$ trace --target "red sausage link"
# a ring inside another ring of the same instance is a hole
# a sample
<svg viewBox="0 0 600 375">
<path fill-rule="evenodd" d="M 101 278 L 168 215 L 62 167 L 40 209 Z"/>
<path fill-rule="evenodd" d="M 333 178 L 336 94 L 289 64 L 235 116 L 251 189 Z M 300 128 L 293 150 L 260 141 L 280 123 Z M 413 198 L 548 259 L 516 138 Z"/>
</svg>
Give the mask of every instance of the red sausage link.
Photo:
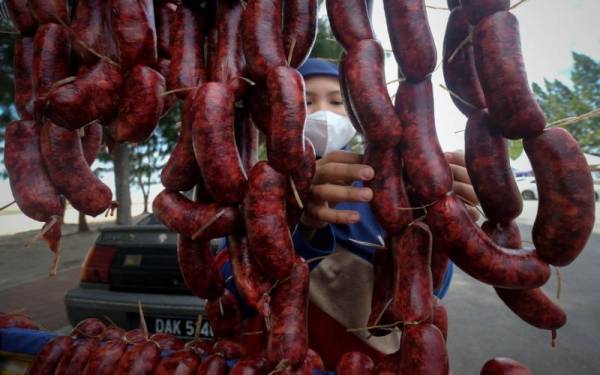
<svg viewBox="0 0 600 375">
<path fill-rule="evenodd" d="M 368 14 L 368 9 L 365 0 L 326 0 L 327 13 L 330 21 L 332 30 L 336 38 L 346 51 L 352 49 L 354 45 L 363 40 L 374 38 L 374 34 Z"/>
<path fill-rule="evenodd" d="M 495 243 L 503 247 L 514 249 L 522 248 L 522 244 L 520 232 L 518 225 L 512 221 L 506 225 L 503 226 L 499 224 L 496 224 L 490 221 L 485 221 L 481 228 Z"/>
<path fill-rule="evenodd" d="M 245 173 L 247 174 L 258 161 L 259 155 L 259 133 L 252 120 L 250 112 L 246 107 L 242 110 L 236 111 L 235 124 L 235 135 L 236 143 Z"/>
<path fill-rule="evenodd" d="M 207 7 L 205 9 L 205 13 L 207 17 L 207 23 L 206 52 L 206 64 L 207 72 L 210 73 L 213 67 L 216 62 L 216 58 L 218 46 L 218 32 L 217 15 L 219 0 L 211 0 L 207 3 Z"/>
<path fill-rule="evenodd" d="M 282 23 L 282 0 L 249 0 L 244 11 L 242 18 L 242 37 L 244 53 L 250 76 L 261 81 L 265 79 L 268 69 L 286 65 L 286 60 L 283 42 Z"/>
<path fill-rule="evenodd" d="M 241 315 L 239 303 L 234 295 L 225 288 L 225 293 L 221 296 L 217 298 L 208 300 L 205 306 L 205 310 L 206 318 L 209 320 L 211 328 L 215 336 L 219 339 L 226 338 L 235 339 L 239 338 L 241 331 Z"/>
<path fill-rule="evenodd" d="M 495 358 L 488 361 L 484 366 L 481 371 L 480 375 L 533 375 L 529 369 L 522 364 L 512 359 L 508 358 Z"/>
<path fill-rule="evenodd" d="M 427 221 L 434 235 L 439 237 L 442 242 L 446 244 L 449 258 L 468 274 L 484 283 L 495 286 L 512 289 L 529 289 L 541 286 L 547 281 L 550 275 L 550 270 L 547 264 L 541 260 L 537 251 L 522 249 L 507 249 L 496 245 L 470 218 L 463 203 L 452 194 L 428 208 Z"/>
<path fill-rule="evenodd" d="M 74 130 L 82 127 L 94 121 L 104 119 L 111 115 L 117 110 L 124 80 L 122 73 L 118 67 L 105 61 L 101 60 L 92 68 L 78 75 L 74 81 L 53 89 L 49 94 L 46 106 L 46 116 L 57 125 L 67 129 Z"/>
<path fill-rule="evenodd" d="M 411 204 L 406 193 L 403 179 L 402 162 L 399 148 L 383 148 L 371 147 L 367 146 L 363 162 L 373 167 L 375 171 L 374 178 L 367 182 L 365 185 L 373 190 L 373 199 L 371 202 L 371 206 L 377 218 L 377 220 L 388 233 L 400 233 L 414 219 L 410 209 Z"/>
<path fill-rule="evenodd" d="M 102 147 L 103 133 L 103 129 L 101 124 L 97 122 L 92 123 L 85 127 L 85 134 L 81 139 L 84 156 L 87 164 L 91 166 L 95 160 Z"/>
<path fill-rule="evenodd" d="M 114 36 L 117 44 L 119 57 L 119 62 L 124 72 L 138 64 L 142 64 L 154 66 L 157 60 L 157 38 L 155 25 L 153 1 L 149 0 L 112 0 L 112 27 Z"/>
<path fill-rule="evenodd" d="M 339 81 L 341 94 L 345 109 L 348 116 L 353 126 L 358 133 L 364 134 L 364 130 L 360 124 L 352 104 L 352 99 L 348 90 L 348 88 L 345 64 L 346 66 L 346 56 L 347 55 L 343 54 L 339 66 Z"/>
<path fill-rule="evenodd" d="M 490 16 L 497 12 L 504 11 L 508 11 L 510 8 L 510 0 L 461 0 L 461 5 L 465 10 L 469 20 L 472 25 L 476 25 L 486 17 Z"/>
<path fill-rule="evenodd" d="M 106 325 L 101 321 L 95 318 L 88 318 L 79 322 L 73 329 L 71 333 L 71 337 L 84 338 L 97 338 L 101 337 L 106 329 Z"/>
<path fill-rule="evenodd" d="M 245 81 L 238 78 L 245 74 L 246 66 L 242 43 L 241 29 L 241 19 L 243 7 L 241 2 L 236 0 L 220 0 L 217 6 L 216 22 L 217 28 L 216 32 L 217 37 L 214 56 L 210 66 L 210 80 L 223 83 L 227 83 L 233 90 L 236 98 L 240 98 L 243 94 L 247 86 Z"/>
<path fill-rule="evenodd" d="M 170 51 L 171 61 L 170 70 L 168 78 L 168 86 L 169 90 L 192 87 L 196 87 L 206 80 L 206 73 L 204 65 L 204 32 L 205 22 L 200 8 L 190 6 L 190 2 L 184 2 L 177 7 L 172 26 L 170 40 Z M 179 98 L 184 99 L 192 91 L 184 91 L 176 93 Z"/>
<path fill-rule="evenodd" d="M 431 324 L 426 323 L 422 323 L 417 325 L 404 326 L 401 342 L 401 351 L 398 374 L 403 375 L 418 374 L 447 375 L 449 371 L 448 355 L 444 339 L 442 334 L 438 328 Z"/>
<path fill-rule="evenodd" d="M 375 369 L 375 373 L 378 375 L 395 375 L 399 373 L 399 365 L 401 353 L 400 351 L 394 353 L 386 355 L 382 361 L 378 363 Z"/>
<path fill-rule="evenodd" d="M 102 342 L 90 357 L 87 365 L 82 375 L 112 375 L 119 361 L 127 349 L 127 343 L 120 339 L 114 339 Z"/>
<path fill-rule="evenodd" d="M 35 359 L 28 372 L 29 375 L 53 375 L 63 355 L 71 349 L 73 345 L 73 338 L 66 336 L 59 336 L 52 339 L 40 350 Z"/>
<path fill-rule="evenodd" d="M 231 207 L 226 207 L 213 203 L 209 204 L 192 202 L 184 196 L 178 192 L 172 192 L 165 190 L 156 197 L 153 202 L 153 212 L 159 220 L 171 230 L 184 236 L 192 238 L 196 235 L 196 240 L 207 240 L 224 236 L 229 234 L 241 226 L 241 215 L 237 208 Z"/>
<path fill-rule="evenodd" d="M 244 202 L 244 216 L 247 230 L 248 242 L 253 257 L 267 277 L 274 279 L 283 279 L 291 273 L 294 260 L 294 249 L 289 228 L 286 219 L 285 205 L 289 182 L 287 178 L 273 169 L 269 164 L 263 161 L 256 164 L 252 169 L 249 176 L 249 187 Z"/>
<path fill-rule="evenodd" d="M 110 2 L 102 0 L 79 0 L 77 4 L 73 20 L 70 25 L 72 33 L 72 41 L 74 52 L 78 56 L 81 63 L 88 66 L 94 64 L 98 61 L 99 57 L 90 52 L 90 48 L 99 54 L 114 60 L 117 58 L 117 52 L 116 43 L 112 35 L 111 16 Z"/>
<path fill-rule="evenodd" d="M 381 46 L 376 40 L 362 40 L 354 45 L 348 52 L 345 62 L 345 70 L 348 88 L 354 109 L 368 142 L 374 146 L 382 149 L 396 145 L 401 141 L 402 127 L 399 119 L 396 114 L 386 86 L 384 70 L 384 54 Z"/>
<path fill-rule="evenodd" d="M 270 281 L 265 278 L 259 270 L 254 260 L 250 256 L 247 240 L 244 235 L 235 234 L 228 237 L 228 248 L 229 258 L 233 271 L 233 276 L 236 288 L 249 306 L 265 315 L 264 304 L 268 302 L 268 293 L 272 285 Z"/>
<path fill-rule="evenodd" d="M 19 328 L 36 330 L 40 329 L 36 322 L 32 320 L 27 316 L 20 314 L 0 314 L 0 329 L 7 328 Z"/>
<path fill-rule="evenodd" d="M 222 295 L 224 291 L 224 282 L 212 256 L 210 242 L 205 240 L 194 240 L 179 234 L 177 251 L 178 261 L 182 276 L 187 287 L 197 296 L 201 298 L 216 298 Z"/>
<path fill-rule="evenodd" d="M 50 23 L 39 27 L 34 37 L 33 44 L 32 87 L 32 93 L 35 103 L 34 110 L 37 117 L 43 109 L 45 103 L 46 97 L 52 88 L 54 83 L 65 78 L 69 75 L 71 48 L 69 34 L 65 28 L 58 24 Z"/>
<path fill-rule="evenodd" d="M 257 363 L 259 361 L 252 359 L 246 359 L 237 362 L 234 367 L 230 370 L 229 375 L 259 375 L 263 374 L 266 369 L 259 367 Z"/>
<path fill-rule="evenodd" d="M 475 191 L 487 218 L 493 222 L 505 225 L 520 215 L 523 207 L 522 198 L 514 177 L 510 164 L 510 158 L 508 152 L 508 143 L 497 130 L 486 110 L 481 110 L 472 114 L 466 126 L 465 139 L 465 157 L 467 170 Z"/>
<path fill-rule="evenodd" d="M 28 0 L 6 0 L 5 2 L 8 13 L 13 23 L 18 31 L 23 35 L 33 35 L 37 27 L 37 23 L 32 14 L 31 10 L 28 6 Z"/>
<path fill-rule="evenodd" d="M 9 124 L 5 131 L 5 141 L 4 160 L 10 183 L 12 193 L 20 210 L 29 217 L 37 221 L 48 222 L 54 216 L 63 216 L 63 205 L 58 191 L 54 186 L 45 168 L 40 146 L 40 126 L 32 121 L 17 121 Z"/>
<path fill-rule="evenodd" d="M 540 329 L 555 330 L 563 326 L 566 322 L 566 315 L 559 305 L 555 304 L 540 288 L 525 290 L 515 290 L 495 288 L 496 292 L 502 301 L 518 316 L 526 322 Z M 483 224 L 482 228 L 490 237 L 495 242 L 499 245 L 510 248 L 517 248 L 521 247 L 521 238 L 518 226 L 512 221 L 510 225 L 503 228 L 488 221 Z"/>
<path fill-rule="evenodd" d="M 284 45 L 286 56 L 290 56 L 291 52 L 290 66 L 295 67 L 301 66 L 308 57 L 316 40 L 317 28 L 317 22 L 318 0 L 286 0 L 284 12 L 284 24 L 283 31 Z"/>
<path fill-rule="evenodd" d="M 220 355 L 227 359 L 237 359 L 245 357 L 245 348 L 240 343 L 225 339 L 223 339 L 216 342 L 213 348 L 213 353 Z"/>
<path fill-rule="evenodd" d="M 122 340 L 125 334 L 125 330 L 119 327 L 115 326 L 110 326 L 106 328 L 101 337 L 102 341 L 117 340 Z"/>
<path fill-rule="evenodd" d="M 419 322 L 431 318 L 433 311 L 433 298 L 432 277 L 430 265 L 431 253 L 431 235 L 426 225 L 420 223 L 416 223 L 408 228 L 400 235 L 391 235 L 391 249 L 394 260 L 394 290 L 393 299 L 390 309 L 394 322 Z"/>
<path fill-rule="evenodd" d="M 283 361 L 293 368 L 299 367 L 306 358 L 308 347 L 307 316 L 308 291 L 309 283 L 309 272 L 307 264 L 300 258 L 296 258 L 289 278 L 280 282 L 277 288 L 273 291 L 270 306 L 272 312 L 271 319 L 271 328 L 269 332 L 267 351 L 267 360 L 271 366 L 276 366 Z"/>
<path fill-rule="evenodd" d="M 125 354 L 121 358 L 117 366 L 114 371 L 114 375 L 149 375 L 153 374 L 154 369 L 160 361 L 160 350 L 156 344 L 150 341 L 135 344 L 127 350 Z"/>
<path fill-rule="evenodd" d="M 495 290 L 502 301 L 519 317 L 531 325 L 541 329 L 552 330 L 558 329 L 565 325 L 567 318 L 565 313 L 560 306 L 555 303 L 539 288 L 527 290 L 515 290 L 496 288 Z"/>
<path fill-rule="evenodd" d="M 41 149 L 46 168 L 53 184 L 67 199 L 75 209 L 87 215 L 96 216 L 104 212 L 111 206 L 112 192 L 91 170 L 85 159 L 80 137 L 77 132 L 64 129 L 55 125 L 49 121 L 45 121 L 41 134 Z"/>
<path fill-rule="evenodd" d="M 229 86 L 223 83 L 209 82 L 199 88 L 194 97 L 194 103 L 193 107 L 195 112 L 192 128 L 192 139 L 195 156 L 201 171 L 206 188 L 216 201 L 224 205 L 233 205 L 241 202 L 246 192 L 247 179 L 238 150 L 235 143 L 234 125 L 235 109 L 235 95 Z M 223 173 L 224 168 L 228 173 Z"/>
<path fill-rule="evenodd" d="M 218 355 L 212 355 L 212 354 L 205 358 L 198 368 L 196 375 L 226 375 L 227 366 L 226 362 L 224 358 Z"/>
<path fill-rule="evenodd" d="M 367 355 L 363 353 L 359 352 L 348 352 L 343 355 L 339 360 L 336 367 L 336 375 L 370 375 L 374 374 L 375 367 L 373 362 L 371 358 Z"/>
<path fill-rule="evenodd" d="M 166 164 L 161 173 L 161 182 L 166 189 L 174 191 L 186 191 L 192 189 L 198 182 L 202 178 L 199 167 L 196 161 L 193 148 L 192 135 L 192 128 L 194 112 L 192 107 L 194 102 L 195 90 L 186 97 L 182 107 L 182 117 L 181 128 L 177 142 Z"/>
<path fill-rule="evenodd" d="M 313 350 L 309 348 L 307 351 L 306 359 L 306 363 L 309 365 L 308 367 L 313 370 L 318 370 L 325 371 L 325 366 L 321 357 L 318 353 Z"/>
<path fill-rule="evenodd" d="M 244 106 L 247 105 L 250 111 L 252 119 L 259 130 L 266 134 L 268 133 L 268 129 L 270 118 L 270 110 L 266 88 L 262 85 L 256 84 L 258 85 L 249 87 L 246 94 Z"/>
<path fill-rule="evenodd" d="M 175 15 L 178 6 L 175 3 L 167 1 L 159 1 L 157 4 L 155 1 L 155 15 L 157 39 L 158 56 L 163 57 L 170 58 L 170 36 Z"/>
<path fill-rule="evenodd" d="M 395 103 L 397 112 L 403 127 L 403 134 L 401 146 L 403 159 L 409 183 L 416 191 L 423 204 L 429 204 L 443 198 L 452 188 L 453 178 L 448 164 L 444 156 L 436 135 L 432 84 L 429 78 L 420 83 L 416 84 L 408 82 L 400 82 L 396 96 Z"/>
<path fill-rule="evenodd" d="M 82 374 L 90 358 L 97 348 L 100 342 L 96 339 L 80 339 L 76 341 L 71 349 L 63 355 L 54 374 L 57 375 L 78 375 Z"/>
<path fill-rule="evenodd" d="M 437 65 L 437 52 L 429 24 L 424 0 L 383 0 L 386 16 L 386 20 L 393 52 L 403 75 L 408 81 L 419 82 L 432 73 Z"/>
<path fill-rule="evenodd" d="M 195 375 L 200 361 L 198 357 L 192 352 L 185 350 L 181 350 L 170 354 L 162 359 L 154 371 L 154 375 Z"/>
<path fill-rule="evenodd" d="M 163 94 L 166 89 L 166 85 L 164 77 L 157 71 L 147 66 L 141 65 L 137 65 L 130 72 L 126 81 L 123 95 L 123 99 L 119 104 L 119 109 L 115 119 L 108 126 L 109 133 L 112 139 L 118 142 L 124 142 L 141 143 L 148 139 L 156 127 L 163 112 L 164 104 L 164 99 Z"/>
<path fill-rule="evenodd" d="M 180 350 L 184 348 L 184 344 L 182 340 L 172 334 L 166 333 L 156 333 L 150 336 L 150 340 L 156 343 L 161 351 L 166 350 L 171 350 L 175 351 Z"/>
<path fill-rule="evenodd" d="M 394 262 L 392 253 L 388 248 L 377 248 L 373 254 L 373 280 L 374 280 L 371 304 L 371 311 L 368 320 L 367 326 L 382 325 L 390 324 L 394 322 L 390 309 L 391 303 L 393 297 L 394 283 L 393 275 L 394 271 Z M 389 334 L 389 330 L 379 329 L 370 329 L 369 333 L 375 336 L 385 336 Z"/>
<path fill-rule="evenodd" d="M 147 341 L 147 335 L 142 329 L 138 328 L 139 329 L 134 329 L 126 332 L 123 338 L 123 340 L 129 344 L 133 344 L 140 343 Z"/>
<path fill-rule="evenodd" d="M 36 20 L 41 24 L 56 23 L 58 17 L 62 22 L 69 23 L 70 19 L 68 4 L 68 1 L 64 0 L 27 0 L 27 6 L 30 10 Z"/>
<path fill-rule="evenodd" d="M 441 300 L 434 296 L 434 308 L 433 313 L 430 323 L 437 327 L 443 335 L 445 341 L 447 341 L 448 331 L 448 318 L 446 309 Z"/>
<path fill-rule="evenodd" d="M 457 7 L 451 13 L 448 21 L 444 39 L 443 52 L 443 71 L 446 84 L 449 90 L 463 100 L 461 100 L 452 95 L 451 98 L 460 111 L 467 116 L 477 109 L 482 109 L 486 107 L 485 97 L 481 87 L 475 64 L 473 47 L 472 42 L 462 46 L 460 45 L 471 33 L 472 27 L 469 23 L 465 12 L 462 7 Z M 459 45 L 461 48 L 457 51 Z"/>
<path fill-rule="evenodd" d="M 508 12 L 499 12 L 486 18 L 475 27 L 472 34 L 475 61 L 478 73 L 485 97 L 491 116 L 506 138 L 515 139 L 531 137 L 541 133 L 546 125 L 546 119 L 529 86 L 521 49 L 518 21 L 515 16 Z"/>
<path fill-rule="evenodd" d="M 538 210 L 532 233 L 532 239 L 542 259 L 555 266 L 567 266 L 578 256 L 585 246 L 593 228 L 595 216 L 594 206 L 595 202 L 593 183 L 589 167 L 583 154 L 576 141 L 567 130 L 560 128 L 552 128 L 543 132 L 540 136 L 524 140 L 524 149 L 531 162 L 539 191 L 539 201 Z"/>
<path fill-rule="evenodd" d="M 167 115 L 172 109 L 177 102 L 177 98 L 175 94 L 168 94 L 170 95 L 164 96 L 164 100 L 163 113 L 161 114 L 161 118 Z M 160 73 L 165 78 L 169 76 L 170 66 L 170 60 L 163 58 L 159 58 L 157 65 L 157 69 Z"/>
<path fill-rule="evenodd" d="M 28 37 L 24 37 L 15 39 L 14 50 L 14 57 L 15 95 L 15 105 L 18 113 L 21 119 L 28 120 L 33 119 L 33 108 L 32 85 L 33 51 L 33 39 Z"/>
<path fill-rule="evenodd" d="M 269 123 L 267 137 L 267 153 L 271 166 L 281 173 L 291 175 L 303 163 L 305 150 L 304 135 L 304 126 L 306 119 L 306 105 L 304 81 L 301 75 L 297 70 L 290 67 L 282 66 L 273 69 L 269 69 L 266 76 L 267 91 L 269 99 L 271 117 Z"/>
<path fill-rule="evenodd" d="M 301 202 L 307 201 L 312 183 L 316 170 L 316 155 L 314 149 L 314 147 L 309 139 L 305 137 L 305 151 L 302 165 L 298 166 L 291 177 L 290 188 L 287 194 L 286 213 L 288 223 L 291 227 L 298 223 L 301 216 L 302 210 L 294 193 L 291 184 L 293 182 Z"/>
<path fill-rule="evenodd" d="M 191 351 L 197 355 L 201 357 L 205 354 L 212 354 L 212 349 L 214 345 L 214 341 L 208 339 L 202 338 L 198 338 L 186 343 L 186 349 Z"/>
</svg>

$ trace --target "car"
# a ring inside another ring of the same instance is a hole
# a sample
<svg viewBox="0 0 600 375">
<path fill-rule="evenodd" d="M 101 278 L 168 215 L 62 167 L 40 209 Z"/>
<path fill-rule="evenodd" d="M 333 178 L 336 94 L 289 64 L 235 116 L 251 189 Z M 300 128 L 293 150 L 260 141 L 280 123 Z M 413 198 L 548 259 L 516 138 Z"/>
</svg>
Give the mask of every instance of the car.
<svg viewBox="0 0 600 375">
<path fill-rule="evenodd" d="M 521 178 L 517 180 L 517 186 L 521 195 L 524 200 L 538 200 L 538 191 L 535 179 L 531 177 L 524 177 L 526 178 Z"/>
<path fill-rule="evenodd" d="M 69 321 L 74 326 L 82 320 L 91 317 L 102 318 L 128 330 L 140 327 L 138 303 L 142 305 L 146 322 L 150 332 L 160 332 L 171 333 L 184 339 L 192 338 L 197 334 L 196 329 L 198 323 L 199 337 L 212 338 L 213 335 L 207 320 L 198 317 L 203 317 L 205 301 L 193 295 L 184 283 L 177 260 L 177 234 L 170 231 L 151 213 L 135 225 L 129 226 L 109 226 L 100 229 L 100 233 L 94 244 L 87 254 L 82 266 L 79 285 L 66 293 L 64 300 Z M 219 241 L 212 241 L 213 251 L 217 249 Z"/>
</svg>

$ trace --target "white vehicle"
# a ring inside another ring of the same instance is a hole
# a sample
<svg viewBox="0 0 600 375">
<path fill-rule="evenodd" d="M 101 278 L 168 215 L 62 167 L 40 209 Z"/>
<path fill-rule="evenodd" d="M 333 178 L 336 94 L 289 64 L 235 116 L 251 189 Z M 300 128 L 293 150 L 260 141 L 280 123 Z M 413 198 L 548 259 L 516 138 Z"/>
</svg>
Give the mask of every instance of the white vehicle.
<svg viewBox="0 0 600 375">
<path fill-rule="evenodd" d="M 524 200 L 538 200 L 538 191 L 536 181 L 533 177 L 527 177 L 525 178 L 521 178 L 517 180 L 517 185 L 520 192 Z M 594 195 L 595 201 L 600 201 L 600 185 L 596 183 L 594 185 Z"/>
<path fill-rule="evenodd" d="M 538 191 L 536 183 L 535 178 L 531 177 L 525 177 L 517 180 L 517 185 L 522 196 L 524 200 L 538 200 Z"/>
</svg>

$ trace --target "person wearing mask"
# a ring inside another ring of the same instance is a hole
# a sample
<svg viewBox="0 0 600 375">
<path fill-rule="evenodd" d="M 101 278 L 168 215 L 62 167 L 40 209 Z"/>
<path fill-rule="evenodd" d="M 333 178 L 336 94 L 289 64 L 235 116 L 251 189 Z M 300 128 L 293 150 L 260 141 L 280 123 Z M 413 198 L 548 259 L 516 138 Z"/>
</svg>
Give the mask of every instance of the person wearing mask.
<svg viewBox="0 0 600 375">
<path fill-rule="evenodd" d="M 371 306 L 373 283 L 372 259 L 374 248 L 368 244 L 379 244 L 386 233 L 377 221 L 369 204 L 373 197 L 373 191 L 363 184 L 374 177 L 374 169 L 362 163 L 362 155 L 350 151 L 348 143 L 356 136 L 356 131 L 348 118 L 342 97 L 339 82 L 339 71 L 336 65 L 326 60 L 310 58 L 298 69 L 305 81 L 307 108 L 307 120 L 305 126 L 305 136 L 313 143 L 317 156 L 316 171 L 309 198 L 304 202 L 305 206 L 300 222 L 292 231 L 296 253 L 308 261 L 311 269 L 308 322 L 309 346 L 320 354 L 328 368 L 334 368 L 340 356 L 349 351 L 361 351 L 371 356 L 375 362 L 399 349 L 401 335 L 397 331 L 383 337 L 370 337 L 368 330 L 348 331 L 353 328 L 366 328 Z M 464 157 L 458 153 L 446 153 L 446 157 L 451 166 L 454 178 L 454 191 L 471 202 L 478 202 L 464 165 Z M 450 264 L 446 273 L 442 288 L 433 292 L 437 297 L 443 298 L 449 287 L 454 267 Z M 471 207 L 472 217 L 477 218 L 478 212 Z"/>
</svg>

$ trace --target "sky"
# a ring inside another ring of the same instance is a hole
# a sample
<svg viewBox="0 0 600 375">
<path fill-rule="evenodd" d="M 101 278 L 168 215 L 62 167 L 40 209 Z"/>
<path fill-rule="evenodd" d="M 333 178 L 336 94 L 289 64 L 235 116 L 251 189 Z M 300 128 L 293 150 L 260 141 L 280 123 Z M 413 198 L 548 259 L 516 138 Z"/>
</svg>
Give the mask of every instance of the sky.
<svg viewBox="0 0 600 375">
<path fill-rule="evenodd" d="M 513 11 L 519 21 L 523 53 L 530 82 L 542 83 L 544 79 L 568 81 L 572 62 L 571 51 L 585 53 L 596 60 L 600 60 L 600 26 L 597 18 L 600 13 L 600 0 L 528 0 Z M 438 69 L 433 76 L 436 118 L 436 125 L 440 142 L 444 151 L 463 150 L 464 142 L 464 128 L 467 120 L 455 107 L 448 94 L 438 86 L 444 83 L 442 69 Z M 441 59 L 441 49 L 449 11 L 443 10 L 428 9 L 429 21 L 438 51 L 438 60 Z M 386 49 L 391 49 L 381 0 L 376 0 L 374 5 L 373 24 L 377 38 Z M 7 180 L 0 180 L 0 206 L 13 200 Z M 391 81 L 397 78 L 397 66 L 392 56 L 386 60 L 386 80 Z M 103 177 L 104 182 L 114 190 L 114 178 L 110 172 Z M 426 0 L 427 5 L 442 7 L 447 5 L 445 0 Z M 132 186 L 132 201 L 139 202 L 143 199 L 138 190 Z M 160 185 L 152 188 L 152 196 L 160 192 Z M 395 93 L 397 85 L 389 85 L 390 93 Z"/>
</svg>

